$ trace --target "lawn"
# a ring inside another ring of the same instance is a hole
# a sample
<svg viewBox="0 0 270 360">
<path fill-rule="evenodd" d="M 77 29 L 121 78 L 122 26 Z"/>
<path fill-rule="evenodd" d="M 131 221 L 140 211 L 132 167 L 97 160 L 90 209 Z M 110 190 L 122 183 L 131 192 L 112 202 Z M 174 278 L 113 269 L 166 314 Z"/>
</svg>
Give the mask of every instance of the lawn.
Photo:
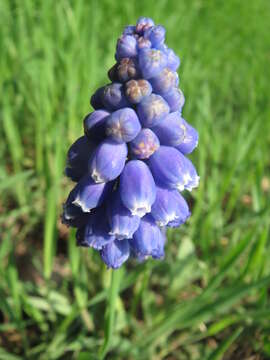
<svg viewBox="0 0 270 360">
<path fill-rule="evenodd" d="M 106 359 L 257 360 L 270 359 L 270 241 L 269 237 L 270 203 L 270 3 L 266 0 L 215 0 L 160 0 L 150 1 L 74 0 L 45 1 L 23 0 L 1 0 L 0 5 L 0 289 L 0 360 L 31 359 L 101 359 L 105 347 Z M 169 232 L 165 260 L 159 261 L 149 260 L 143 263 L 129 261 L 120 272 L 120 293 L 114 297 L 110 289 L 111 271 L 106 268 L 95 251 L 76 248 L 74 231 L 65 227 L 60 220 L 63 203 L 73 184 L 64 176 L 67 148 L 83 133 L 82 120 L 91 110 L 89 99 L 94 90 L 108 82 L 107 71 L 113 64 L 116 40 L 126 24 L 133 24 L 140 15 L 149 16 L 167 28 L 167 42 L 181 58 L 180 85 L 186 97 L 183 115 L 200 133 L 199 145 L 191 157 L 201 178 L 200 187 L 187 196 L 193 213 L 187 224 Z M 115 312 L 108 306 L 113 298 Z"/>
</svg>

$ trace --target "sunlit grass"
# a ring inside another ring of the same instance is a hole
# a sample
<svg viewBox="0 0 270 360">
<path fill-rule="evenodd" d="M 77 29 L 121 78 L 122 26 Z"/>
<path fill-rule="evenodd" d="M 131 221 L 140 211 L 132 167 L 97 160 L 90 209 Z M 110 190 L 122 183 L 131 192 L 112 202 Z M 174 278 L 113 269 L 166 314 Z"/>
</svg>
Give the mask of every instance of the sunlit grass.
<svg viewBox="0 0 270 360">
<path fill-rule="evenodd" d="M 270 76 L 270 4 L 264 0 L 245 2 L 234 0 L 224 2 L 210 1 L 100 1 L 11 1 L 5 0 L 0 3 L 0 303 L 0 359 L 17 359 L 16 355 L 31 359 L 97 359 L 102 350 L 105 330 L 110 359 L 242 359 L 253 352 L 261 355 L 261 359 L 270 357 L 269 334 L 270 312 L 268 290 L 270 282 L 269 246 L 270 144 L 269 80 Z M 94 252 L 75 247 L 74 234 L 60 224 L 61 205 L 72 185 L 64 177 L 65 154 L 69 146 L 82 132 L 82 119 L 90 110 L 89 97 L 97 87 L 108 82 L 107 71 L 114 62 L 114 45 L 124 25 L 135 22 L 139 15 L 148 15 L 166 27 L 168 43 L 181 58 L 180 83 L 186 98 L 183 116 L 198 129 L 200 136 L 199 146 L 192 157 L 201 178 L 200 187 L 189 196 L 193 214 L 188 224 L 176 231 L 170 231 L 165 260 L 161 262 L 150 261 L 144 264 L 130 263 L 123 272 L 120 285 L 121 297 L 115 299 L 116 327 L 106 331 L 104 318 L 110 275 Z"/>
</svg>

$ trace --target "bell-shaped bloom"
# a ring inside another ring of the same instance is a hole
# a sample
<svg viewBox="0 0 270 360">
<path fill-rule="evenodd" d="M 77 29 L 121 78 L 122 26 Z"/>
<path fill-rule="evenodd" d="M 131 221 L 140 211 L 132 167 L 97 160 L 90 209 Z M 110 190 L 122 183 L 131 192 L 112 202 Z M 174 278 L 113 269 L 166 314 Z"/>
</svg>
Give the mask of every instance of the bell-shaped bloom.
<svg viewBox="0 0 270 360">
<path fill-rule="evenodd" d="M 177 190 L 170 190 L 165 188 L 157 187 L 157 191 L 155 203 L 152 205 L 151 214 L 159 226 L 164 226 L 175 227 L 179 226 L 185 222 L 190 215 L 189 207 L 185 200 Z"/>
<path fill-rule="evenodd" d="M 166 240 L 164 235 L 156 224 L 154 220 L 151 215 L 145 215 L 141 220 L 138 230 L 134 233 L 133 238 L 129 240 L 130 245 L 133 251 L 138 258 L 142 260 L 150 256 L 155 259 L 159 259 L 164 257 L 164 250 L 165 240 Z"/>
<path fill-rule="evenodd" d="M 89 219 L 89 213 L 84 213 L 81 208 L 73 204 L 74 198 L 75 200 L 75 195 L 74 190 L 72 190 L 69 195 L 64 205 L 63 206 L 63 212 L 61 217 L 62 221 L 63 224 L 74 227 L 79 228 L 85 225 Z"/>
<path fill-rule="evenodd" d="M 161 146 L 147 161 L 156 182 L 158 184 L 163 187 L 171 189 L 177 189 L 183 191 L 187 182 L 186 176 L 187 172 L 185 160 L 183 155 L 173 147 Z"/>
<path fill-rule="evenodd" d="M 138 80 L 131 80 L 126 83 L 125 88 L 125 93 L 126 97 L 130 103 L 135 104 L 137 104 L 141 102 L 141 101 L 152 93 L 152 87 L 150 83 L 146 80 L 142 79 Z"/>
<path fill-rule="evenodd" d="M 78 229 L 76 234 L 77 244 L 78 246 L 91 247 L 95 249 L 100 250 L 104 246 L 115 240 L 115 236 L 109 234 L 109 226 L 106 215 L 105 209 L 103 208 L 98 208 L 94 210 L 92 214 L 90 214 L 86 225 Z"/>
<path fill-rule="evenodd" d="M 152 94 L 151 95 L 142 100 L 138 105 L 137 110 L 138 115 L 141 123 L 143 127 L 150 127 L 150 128 L 156 125 L 162 120 L 163 120 L 166 115 L 168 115 L 170 110 L 168 104 L 160 95 Z"/>
<path fill-rule="evenodd" d="M 129 257 L 130 253 L 130 249 L 129 242 L 128 240 L 114 240 L 108 244 L 103 247 L 100 252 L 101 257 L 103 261 L 107 266 L 109 268 L 116 269 L 120 267 Z"/>
<path fill-rule="evenodd" d="M 139 51 L 138 59 L 139 57 L 139 63 L 140 69 L 145 79 L 149 79 L 159 74 L 159 72 L 167 66 L 167 57 L 165 53 L 159 50 L 155 49 L 144 48 Z"/>
<path fill-rule="evenodd" d="M 106 125 L 106 135 L 110 137 L 113 140 L 118 143 L 128 142 L 132 140 L 137 136 L 141 129 L 141 125 L 136 113 L 133 109 L 129 108 L 124 108 L 114 112 L 107 118 Z"/>
<path fill-rule="evenodd" d="M 139 34 L 143 34 L 145 30 L 153 26 L 154 26 L 154 22 L 151 18 L 147 17 L 140 17 L 137 22 L 136 25 L 136 32 Z"/>
<path fill-rule="evenodd" d="M 89 162 L 89 171 L 91 176 L 93 180 L 97 183 L 107 182 L 113 180 L 118 177 L 121 173 L 124 167 L 126 161 L 127 153 L 127 146 L 125 143 L 119 144 L 109 139 L 107 139 L 98 145 Z"/>
<path fill-rule="evenodd" d="M 105 87 L 105 86 L 98 88 L 92 96 L 91 95 L 90 102 L 91 106 L 96 110 L 104 108 L 104 107 L 102 99 Z"/>
<path fill-rule="evenodd" d="M 159 147 L 160 143 L 158 138 L 152 130 L 147 128 L 143 128 L 140 132 L 135 139 L 130 142 L 129 145 L 129 150 L 132 157 L 140 159 L 146 159 L 150 157 Z"/>
<path fill-rule="evenodd" d="M 142 36 L 140 36 L 137 40 L 137 49 L 140 50 L 144 48 L 151 48 L 152 45 L 150 40 L 147 39 Z"/>
<path fill-rule="evenodd" d="M 153 48 L 155 48 L 164 43 L 166 31 L 164 27 L 160 25 L 156 25 L 158 26 L 154 26 L 147 28 L 144 32 L 144 36 L 145 38 L 150 40 Z"/>
<path fill-rule="evenodd" d="M 177 111 L 181 112 L 185 102 L 185 99 L 183 93 L 180 89 L 175 87 L 176 88 L 173 88 L 167 93 L 163 95 L 164 98 L 168 104 L 170 108 L 170 111 L 173 112 Z"/>
<path fill-rule="evenodd" d="M 127 27 L 126 25 L 123 31 L 123 35 L 134 35 L 136 31 L 136 26 L 132 25 L 128 25 Z"/>
<path fill-rule="evenodd" d="M 86 136 L 82 136 L 73 143 L 69 149 L 67 155 L 67 163 L 65 171 L 66 175 L 72 180 L 76 182 L 80 180 L 88 171 L 88 162 L 93 152 L 97 145 L 92 141 L 89 140 Z"/>
<path fill-rule="evenodd" d="M 112 182 L 106 183 L 97 183 L 93 180 L 89 174 L 86 174 L 77 184 L 73 190 L 74 201 L 73 199 L 72 203 L 78 207 L 80 207 L 83 212 L 89 212 L 93 209 L 101 205 L 109 192 L 112 190 L 113 184 Z"/>
<path fill-rule="evenodd" d="M 200 178 L 198 175 L 196 170 L 194 166 L 190 160 L 186 157 L 180 153 L 185 163 L 185 172 L 184 176 L 185 182 L 185 189 L 189 191 L 192 191 L 192 189 L 198 187 Z"/>
<path fill-rule="evenodd" d="M 143 161 L 137 160 L 130 160 L 126 165 L 120 177 L 120 184 L 119 186 L 121 199 L 124 206 L 130 210 L 132 214 L 141 217 L 150 212 L 151 211 L 151 207 L 155 200 L 156 194 L 156 188 L 154 180 L 152 175 L 147 165 Z"/>
<path fill-rule="evenodd" d="M 103 103 L 106 109 L 113 110 L 115 110 L 128 106 L 128 103 L 125 97 L 123 89 L 123 85 L 120 83 L 113 83 L 106 86 L 103 93 L 102 98 Z"/>
<path fill-rule="evenodd" d="M 117 76 L 120 82 L 125 82 L 131 79 L 137 79 L 140 75 L 140 70 L 139 72 L 138 64 L 136 59 L 128 58 L 123 58 L 117 65 L 116 73 L 117 71 Z"/>
<path fill-rule="evenodd" d="M 182 143 L 184 139 L 185 135 L 185 126 L 179 112 L 174 112 L 169 114 L 168 114 L 165 119 L 152 128 L 153 132 L 158 136 L 159 140 L 162 145 L 172 146 L 176 146 Z"/>
<path fill-rule="evenodd" d="M 199 136 L 197 131 L 189 124 L 183 119 L 182 120 L 184 132 L 184 136 L 181 143 L 176 146 L 176 148 L 184 154 L 188 154 L 192 152 L 196 147 L 198 143 L 198 140 Z"/>
<path fill-rule="evenodd" d="M 131 214 L 131 213 L 123 204 L 120 196 L 119 191 L 115 191 L 112 196 L 109 200 L 107 204 L 107 210 L 108 220 L 110 227 L 110 234 L 115 236 L 119 240 L 131 238 L 136 230 L 138 229 L 140 222 L 140 217 Z"/>
<path fill-rule="evenodd" d="M 137 54 L 137 43 L 136 38 L 132 35 L 122 35 L 118 40 L 117 44 L 116 53 L 116 58 L 117 60 L 121 60 L 123 58 L 131 57 L 135 57 Z"/>
<path fill-rule="evenodd" d="M 179 79 L 178 74 L 167 67 L 160 72 L 157 76 L 150 79 L 151 85 L 152 83 L 153 92 L 159 94 L 165 94 L 169 92 L 173 87 L 177 87 L 179 83 Z"/>
<path fill-rule="evenodd" d="M 167 48 L 166 50 L 167 60 L 167 66 L 173 71 L 177 71 L 180 65 L 180 60 L 178 56 L 176 55 L 172 49 Z"/>
<path fill-rule="evenodd" d="M 84 131 L 88 138 L 90 139 L 97 140 L 95 141 L 100 140 L 104 138 L 105 134 L 105 125 L 106 119 L 110 114 L 108 111 L 104 110 L 97 110 L 87 115 L 84 120 Z"/>
</svg>

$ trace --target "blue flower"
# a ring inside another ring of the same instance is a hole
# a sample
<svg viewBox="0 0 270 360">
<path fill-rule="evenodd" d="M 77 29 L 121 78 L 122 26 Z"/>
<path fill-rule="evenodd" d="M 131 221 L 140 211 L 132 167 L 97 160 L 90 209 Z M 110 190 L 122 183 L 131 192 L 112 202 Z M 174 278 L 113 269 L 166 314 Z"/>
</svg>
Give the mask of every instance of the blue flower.
<svg viewBox="0 0 270 360">
<path fill-rule="evenodd" d="M 76 182 L 80 180 L 88 171 L 88 163 L 93 151 L 96 147 L 96 143 L 89 140 L 86 136 L 82 136 L 73 143 L 68 151 L 67 156 L 67 163 L 65 171 L 66 175 L 72 180 Z"/>
<path fill-rule="evenodd" d="M 107 139 L 98 145 L 89 161 L 89 168 L 90 174 L 93 180 L 97 183 L 107 182 L 116 179 L 121 173 L 125 165 L 127 154 L 127 145 L 124 143 L 119 144 L 109 139 Z"/>
<path fill-rule="evenodd" d="M 165 94 L 169 92 L 172 88 L 177 87 L 179 83 L 179 79 L 178 74 L 167 67 L 166 67 L 156 76 L 150 79 L 153 89 L 154 92 L 158 94 Z"/>
<path fill-rule="evenodd" d="M 105 86 L 98 88 L 92 96 L 91 95 L 90 102 L 91 106 L 96 110 L 105 108 L 104 107 L 104 106 L 102 98 L 104 92 Z"/>
<path fill-rule="evenodd" d="M 182 141 L 175 147 L 184 154 L 188 154 L 192 152 L 197 146 L 198 142 L 198 137 L 199 139 L 198 132 L 194 128 L 183 119 L 182 118 L 182 122 L 184 133 L 184 135 Z"/>
<path fill-rule="evenodd" d="M 147 17 L 141 17 L 137 20 L 136 27 L 136 32 L 139 34 L 143 34 L 145 30 L 153 26 L 154 26 L 154 22 L 151 18 Z"/>
<path fill-rule="evenodd" d="M 78 207 L 80 207 L 83 212 L 89 212 L 102 204 L 106 196 L 111 190 L 113 186 L 113 182 L 105 183 L 97 183 L 93 180 L 89 174 L 86 174 L 77 184 L 73 190 L 73 195 L 74 199 L 73 199 L 72 203 Z"/>
<path fill-rule="evenodd" d="M 127 98 L 130 103 L 135 104 L 139 103 L 145 98 L 149 96 L 152 92 L 152 87 L 150 83 L 146 80 L 142 79 L 140 80 L 131 80 L 126 83 L 126 87 L 125 94 Z"/>
<path fill-rule="evenodd" d="M 153 258 L 159 259 L 164 257 L 164 253 L 165 237 L 158 226 L 156 224 L 154 220 L 151 215 L 145 215 L 141 220 L 140 225 L 138 229 L 134 234 L 132 239 L 130 239 L 130 245 L 132 249 L 136 255 L 141 261 L 150 256 Z"/>
<path fill-rule="evenodd" d="M 85 134 L 72 144 L 67 155 L 66 175 L 77 183 L 71 191 L 63 207 L 62 222 L 77 229 L 76 236 L 78 246 L 90 247 L 99 251 L 102 260 L 108 268 L 118 269 L 131 255 L 141 261 L 151 257 L 156 260 L 163 258 L 166 239 L 166 228 L 177 227 L 186 222 L 190 215 L 189 206 L 180 192 L 184 190 L 192 191 L 199 183 L 199 177 L 193 164 L 186 156 L 194 150 L 198 143 L 198 132 L 181 116 L 185 100 L 183 93 L 178 87 L 180 81 L 177 72 L 181 60 L 165 43 L 165 29 L 160 25 L 155 25 L 152 19 L 145 17 L 140 17 L 136 24 L 125 27 L 117 43 L 115 56 L 116 62 L 107 73 L 111 83 L 96 90 L 89 103 L 95 109 L 86 116 L 83 123 Z"/>
<path fill-rule="evenodd" d="M 120 196 L 119 191 L 115 191 L 109 201 L 108 200 L 107 209 L 108 221 L 110 226 L 110 230 L 109 234 L 113 235 L 119 240 L 131 238 L 136 230 L 138 229 L 140 222 L 140 216 L 132 215 L 130 211 L 123 204 Z"/>
<path fill-rule="evenodd" d="M 124 92 L 123 85 L 120 83 L 114 83 L 107 85 L 104 89 L 102 96 L 102 102 L 106 109 L 111 110 L 115 110 L 128 106 L 128 103 L 125 97 Z"/>
<path fill-rule="evenodd" d="M 178 227 L 186 221 L 190 215 L 189 207 L 185 200 L 177 190 L 172 190 L 164 188 L 157 187 L 157 191 L 155 203 L 152 205 L 151 213 L 157 224 L 160 226 Z"/>
<path fill-rule="evenodd" d="M 105 110 L 97 110 L 87 115 L 84 120 L 84 130 L 85 134 L 89 139 L 93 139 L 95 141 L 103 139 L 105 136 L 105 125 L 107 117 L 111 114 L 109 112 Z"/>
<path fill-rule="evenodd" d="M 145 79 L 149 79 L 153 77 L 158 75 L 162 69 L 163 70 L 167 65 L 167 57 L 165 53 L 160 50 L 156 49 L 142 48 L 144 49 L 141 49 L 138 56 L 140 69 Z"/>
<path fill-rule="evenodd" d="M 147 161 L 156 182 L 158 184 L 163 187 L 171 189 L 177 189 L 182 192 L 185 188 L 185 186 L 189 180 L 189 175 L 187 165 L 182 154 L 173 147 L 161 146 Z M 166 164 L 166 166 L 163 165 Z"/>
<path fill-rule="evenodd" d="M 155 200 L 156 194 L 156 188 L 154 180 L 152 175 L 147 165 L 143 161 L 139 160 L 130 160 L 126 165 L 120 177 L 120 184 L 119 186 L 121 199 L 125 207 L 130 210 L 131 214 L 141 217 L 150 212 L 151 211 L 151 207 Z"/>
<path fill-rule="evenodd" d="M 169 107 L 166 101 L 160 95 L 152 94 L 151 95 L 142 100 L 138 105 L 137 110 L 139 118 L 143 127 L 150 127 L 150 128 L 158 124 L 158 122 L 164 120 L 165 116 L 169 114 Z"/>
<path fill-rule="evenodd" d="M 120 62 L 116 64 L 116 75 L 117 77 L 120 82 L 125 82 L 131 79 L 135 79 L 139 78 L 140 74 L 140 73 L 137 60 L 133 58 L 122 58 Z"/>
<path fill-rule="evenodd" d="M 168 104 L 170 108 L 170 111 L 173 112 L 177 111 L 181 112 L 185 102 L 185 100 L 184 96 L 182 92 L 179 88 L 173 87 L 170 91 L 163 95 L 164 98 Z"/>
<path fill-rule="evenodd" d="M 158 138 L 152 130 L 147 128 L 143 128 L 140 132 L 135 139 L 130 142 L 129 145 L 130 154 L 135 158 L 142 159 L 146 159 L 150 157 L 159 147 L 160 146 L 160 142 Z"/>
<path fill-rule="evenodd" d="M 152 131 L 156 134 L 159 139 L 161 144 L 163 145 L 172 146 L 177 146 L 181 144 L 185 139 L 186 133 L 186 127 L 181 116 L 179 112 L 171 112 L 171 113 L 167 115 L 165 119 L 152 128 Z"/>
<path fill-rule="evenodd" d="M 77 245 L 87 247 L 92 247 L 95 249 L 100 250 L 106 245 L 115 240 L 115 236 L 110 234 L 109 231 L 110 230 L 107 218 L 105 212 L 105 208 L 97 208 L 93 213 L 89 215 L 89 218 L 85 225 L 79 228 L 76 233 Z"/>
<path fill-rule="evenodd" d="M 144 37 L 147 39 L 149 39 L 151 43 L 153 48 L 157 48 L 159 46 L 164 43 L 166 31 L 163 26 L 159 25 L 155 26 L 149 27 L 144 31 Z"/>
<path fill-rule="evenodd" d="M 124 108 L 114 112 L 107 118 L 106 123 L 106 135 L 116 142 L 119 143 L 129 142 L 135 138 L 141 130 L 141 126 L 138 118 L 136 113 L 133 109 L 129 108 Z"/>
<path fill-rule="evenodd" d="M 129 257 L 130 253 L 130 248 L 128 240 L 115 240 L 106 245 L 101 249 L 100 254 L 102 259 L 107 266 L 109 268 L 116 269 L 120 267 Z"/>
<path fill-rule="evenodd" d="M 116 58 L 117 60 L 121 60 L 123 58 L 131 57 L 135 57 L 137 54 L 137 45 L 136 38 L 132 35 L 123 35 L 122 37 L 118 39 L 116 53 Z"/>
</svg>

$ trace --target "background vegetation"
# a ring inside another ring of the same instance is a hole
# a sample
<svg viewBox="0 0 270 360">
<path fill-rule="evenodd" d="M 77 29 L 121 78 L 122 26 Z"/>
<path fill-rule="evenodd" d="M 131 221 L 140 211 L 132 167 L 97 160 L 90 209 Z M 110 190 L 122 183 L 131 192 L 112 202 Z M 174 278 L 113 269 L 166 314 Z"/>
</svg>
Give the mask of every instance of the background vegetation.
<svg viewBox="0 0 270 360">
<path fill-rule="evenodd" d="M 270 256 L 269 224 L 270 166 L 269 154 L 270 144 L 269 98 L 270 90 L 270 3 L 266 0 L 230 0 L 224 1 L 180 0 L 131 1 L 95 0 L 45 0 L 2 0 L 0 4 L 0 274 L 0 359 L 97 359 L 105 337 L 108 359 L 234 359 L 270 359 L 270 353 Z M 124 25 L 134 23 L 140 15 L 150 16 L 167 28 L 167 42 L 181 58 L 180 85 L 186 95 L 185 118 L 198 129 L 200 136 L 199 146 L 192 156 L 201 177 L 200 187 L 189 196 L 193 214 L 188 224 L 170 233 L 164 262 L 148 261 L 142 264 L 130 262 L 121 273 L 120 296 L 114 299 L 116 323 L 113 329 L 107 319 L 115 314 L 109 313 L 104 317 L 111 273 L 107 271 L 95 251 L 75 248 L 74 233 L 62 225 L 59 219 L 63 202 L 72 184 L 64 177 L 65 155 L 69 146 L 82 132 L 82 119 L 90 110 L 89 99 L 94 89 L 108 82 L 106 72 L 114 62 L 114 52 L 116 41 Z"/>
</svg>

